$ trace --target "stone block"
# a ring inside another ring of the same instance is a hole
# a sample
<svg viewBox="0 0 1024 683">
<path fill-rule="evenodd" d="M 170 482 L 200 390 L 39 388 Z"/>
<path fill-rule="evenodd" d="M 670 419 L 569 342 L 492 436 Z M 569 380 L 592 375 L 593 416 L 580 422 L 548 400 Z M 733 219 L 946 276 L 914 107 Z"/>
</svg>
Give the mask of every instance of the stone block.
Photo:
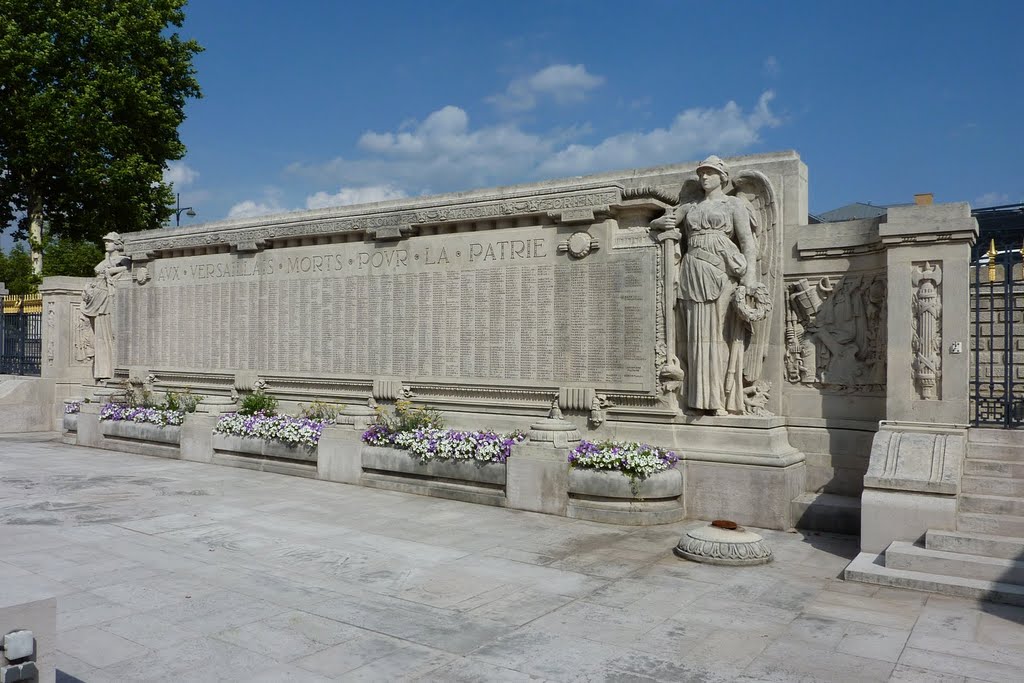
<svg viewBox="0 0 1024 683">
<path fill-rule="evenodd" d="M 729 519 L 742 525 L 773 529 L 789 529 L 795 524 L 792 501 L 805 491 L 806 465 L 802 461 L 788 466 L 776 467 L 701 461 L 687 461 L 684 468 L 685 494 L 688 516 L 697 519 Z"/>
<path fill-rule="evenodd" d="M 23 655 L 27 647 L 34 656 L 33 660 L 38 671 L 38 683 L 54 683 L 56 674 L 56 598 L 48 598 L 25 603 L 4 602 L 0 604 L 0 634 L 9 634 L 15 631 L 31 631 L 31 639 L 24 635 L 20 637 L 3 636 L 5 650 L 0 656 L 0 667 L 7 667 L 12 660 L 21 658 L 13 655 Z"/>
<path fill-rule="evenodd" d="M 362 473 L 362 464 L 360 454 L 363 445 L 361 439 L 361 430 L 345 426 L 325 427 L 322 433 L 317 450 L 317 477 L 322 480 L 351 484 L 359 484 Z"/>
<path fill-rule="evenodd" d="M 103 438 L 100 427 L 99 412 L 99 405 L 95 403 L 83 404 L 79 414 L 77 423 L 78 429 L 78 444 L 84 446 L 95 448 L 102 448 Z"/>
<path fill-rule="evenodd" d="M 865 487 L 883 489 L 954 495 L 958 493 L 964 458 L 966 454 L 967 428 L 949 426 L 945 427 L 916 423 L 883 422 L 872 443 L 870 462 L 864 481 Z"/>
<path fill-rule="evenodd" d="M 59 429 L 59 425 L 55 423 L 54 396 L 55 383 L 53 379 L 45 378 L 0 377 L 0 414 L 4 415 L 0 423 L 0 433 L 48 432 Z"/>
<path fill-rule="evenodd" d="M 918 492 L 875 489 L 865 489 L 861 502 L 861 551 L 869 553 L 880 553 L 894 541 L 918 542 L 929 529 L 946 530 L 956 530 L 957 501 L 954 495 L 938 495 Z"/>
<path fill-rule="evenodd" d="M 213 429 L 216 425 L 218 417 L 214 414 L 195 412 L 186 415 L 181 429 L 180 444 L 180 457 L 184 460 L 208 463 L 212 461 L 213 451 Z"/>
<path fill-rule="evenodd" d="M 511 455 L 506 464 L 507 481 L 506 486 L 506 499 L 508 508 L 565 516 L 567 511 L 569 482 L 568 448 L 553 448 L 549 445 L 537 445 L 527 441 L 513 446 Z"/>
</svg>

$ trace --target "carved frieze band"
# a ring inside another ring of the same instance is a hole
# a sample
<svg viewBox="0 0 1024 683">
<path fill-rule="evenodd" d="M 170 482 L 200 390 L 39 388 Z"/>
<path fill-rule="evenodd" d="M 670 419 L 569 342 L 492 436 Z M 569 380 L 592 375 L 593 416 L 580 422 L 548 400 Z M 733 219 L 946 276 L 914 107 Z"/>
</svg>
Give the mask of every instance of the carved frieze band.
<svg viewBox="0 0 1024 683">
<path fill-rule="evenodd" d="M 856 393 L 882 393 L 886 379 L 886 283 L 882 274 L 848 273 L 841 275 L 826 275 L 814 282 L 806 278 L 787 283 L 787 301 L 785 343 L 785 365 L 787 381 L 793 384 L 813 386 L 832 391 Z"/>
<path fill-rule="evenodd" d="M 171 236 L 164 232 L 151 237 L 144 233 L 126 236 L 127 251 L 137 260 L 144 260 L 166 250 L 203 248 L 224 245 L 236 245 L 238 249 L 251 250 L 268 244 L 269 240 L 346 232 L 366 232 L 371 238 L 398 239 L 412 233 L 414 226 L 419 225 L 533 214 L 546 214 L 557 218 L 561 216 L 573 222 L 583 215 L 608 210 L 608 205 L 618 202 L 622 192 L 617 186 L 582 192 L 526 197 L 464 205 L 433 207 L 380 214 L 294 223 L 285 223 Z"/>
<path fill-rule="evenodd" d="M 913 264 L 911 275 L 913 288 L 912 343 L 912 369 L 915 385 L 922 400 L 934 400 L 941 397 L 941 357 L 942 343 L 941 338 L 942 316 L 941 288 L 942 276 L 941 262 L 924 262 Z"/>
</svg>

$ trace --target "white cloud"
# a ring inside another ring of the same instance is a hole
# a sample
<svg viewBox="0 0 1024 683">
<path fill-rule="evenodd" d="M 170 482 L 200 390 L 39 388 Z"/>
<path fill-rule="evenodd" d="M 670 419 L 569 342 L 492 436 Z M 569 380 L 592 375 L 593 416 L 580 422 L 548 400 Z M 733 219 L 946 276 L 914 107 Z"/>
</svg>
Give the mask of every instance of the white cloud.
<svg viewBox="0 0 1024 683">
<path fill-rule="evenodd" d="M 451 105 L 434 112 L 421 122 L 405 123 L 394 132 L 366 132 L 359 138 L 358 146 L 365 156 L 359 159 L 337 158 L 322 164 L 293 164 L 287 169 L 290 173 L 315 178 L 318 182 L 348 188 L 386 187 L 412 195 L 480 187 L 564 175 L 572 175 L 693 160 L 711 152 L 726 155 L 742 152 L 759 142 L 762 131 L 781 125 L 781 120 L 771 111 L 772 91 L 764 91 L 753 108 L 745 110 L 732 100 L 719 108 L 691 108 L 678 113 L 667 127 L 615 134 L 591 144 L 581 144 L 580 139 L 593 134 L 587 125 L 538 133 L 526 132 L 513 122 L 473 129 L 466 111 Z M 316 193 L 306 201 L 317 201 L 323 193 Z"/>
<path fill-rule="evenodd" d="M 976 198 L 974 202 L 974 207 L 984 207 L 997 206 L 1010 203 L 1010 198 L 1008 194 L 996 192 L 988 192 Z"/>
<path fill-rule="evenodd" d="M 774 96 L 773 91 L 766 91 L 759 99 L 755 108 L 746 114 L 733 100 L 719 109 L 691 108 L 679 113 L 668 128 L 658 128 L 645 132 L 623 133 L 609 137 L 595 145 L 572 144 L 542 161 L 537 170 L 542 175 L 577 174 L 605 170 L 676 162 L 713 151 L 720 154 L 734 154 L 758 142 L 760 130 L 780 126 L 781 122 L 771 111 L 769 105 Z"/>
<path fill-rule="evenodd" d="M 169 161 L 166 168 L 163 172 L 163 181 L 173 185 L 177 188 L 181 188 L 189 185 L 196 181 L 200 175 L 198 171 L 190 167 L 184 161 Z"/>
<path fill-rule="evenodd" d="M 768 56 L 763 63 L 763 71 L 766 76 L 770 78 L 775 78 L 779 76 L 781 71 L 780 64 L 775 56 Z"/>
<path fill-rule="evenodd" d="M 528 175 L 539 159 L 551 153 L 554 138 L 526 133 L 515 125 L 507 124 L 471 129 L 466 111 L 454 106 L 447 106 L 432 113 L 419 124 L 404 125 L 396 132 L 368 132 L 359 137 L 358 146 L 367 155 L 361 159 L 337 158 L 323 164 L 310 165 L 292 164 L 287 170 L 293 173 L 344 186 L 389 186 L 414 194 L 494 184 Z"/>
<path fill-rule="evenodd" d="M 547 67 L 525 78 L 513 80 L 507 87 L 504 93 L 495 94 L 487 98 L 488 102 L 507 112 L 527 111 L 536 107 L 539 96 L 548 96 L 561 105 L 583 101 L 589 91 L 598 87 L 604 83 L 605 78 L 588 73 L 584 65 L 555 64 Z"/>
<path fill-rule="evenodd" d="M 331 194 L 321 191 L 307 197 L 305 203 L 307 209 L 317 209 L 340 206 L 378 202 L 404 198 L 408 196 L 406 192 L 390 185 L 376 185 L 363 187 L 342 187 L 336 194 Z"/>
<path fill-rule="evenodd" d="M 289 209 L 283 206 L 276 200 L 256 201 L 252 200 L 245 200 L 232 206 L 228 213 L 228 218 L 248 218 L 287 212 Z"/>
</svg>

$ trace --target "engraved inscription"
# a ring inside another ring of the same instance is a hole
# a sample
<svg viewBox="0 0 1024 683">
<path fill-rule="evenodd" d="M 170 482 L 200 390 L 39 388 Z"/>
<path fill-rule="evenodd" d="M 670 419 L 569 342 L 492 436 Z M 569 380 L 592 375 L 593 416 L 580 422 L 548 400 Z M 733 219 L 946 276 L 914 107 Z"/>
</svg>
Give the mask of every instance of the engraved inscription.
<svg viewBox="0 0 1024 683">
<path fill-rule="evenodd" d="M 543 228 L 516 228 L 487 235 L 413 237 L 400 246 L 359 243 L 289 248 L 242 256 L 228 254 L 164 259 L 153 262 L 153 282 L 125 290 L 125 313 L 117 319 L 121 332 L 145 328 L 125 360 L 137 365 L 229 371 L 241 369 L 290 374 L 504 383 L 575 385 L 643 391 L 655 390 L 656 248 L 622 251 L 575 261 L 556 253 L 557 235 Z"/>
</svg>

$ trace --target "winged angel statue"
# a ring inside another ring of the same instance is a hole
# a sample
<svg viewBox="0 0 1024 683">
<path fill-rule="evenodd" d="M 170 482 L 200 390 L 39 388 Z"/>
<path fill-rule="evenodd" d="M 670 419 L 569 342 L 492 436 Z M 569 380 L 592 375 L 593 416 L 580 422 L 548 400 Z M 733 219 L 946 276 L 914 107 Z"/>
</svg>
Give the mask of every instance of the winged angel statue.
<svg viewBox="0 0 1024 683">
<path fill-rule="evenodd" d="M 665 379 L 674 379 L 682 384 L 684 402 L 689 408 L 712 415 L 749 414 L 764 415 L 770 386 L 761 376 L 769 339 L 773 290 L 778 276 L 779 249 L 776 245 L 776 203 L 774 190 L 764 173 L 745 169 L 732 178 L 727 166 L 718 156 L 710 156 L 697 167 L 695 176 L 682 185 L 678 203 L 651 224 L 657 230 L 680 229 L 683 235 L 677 281 L 677 305 L 682 317 L 679 346 L 686 369 L 676 366 L 672 358 L 662 373 Z"/>
</svg>

